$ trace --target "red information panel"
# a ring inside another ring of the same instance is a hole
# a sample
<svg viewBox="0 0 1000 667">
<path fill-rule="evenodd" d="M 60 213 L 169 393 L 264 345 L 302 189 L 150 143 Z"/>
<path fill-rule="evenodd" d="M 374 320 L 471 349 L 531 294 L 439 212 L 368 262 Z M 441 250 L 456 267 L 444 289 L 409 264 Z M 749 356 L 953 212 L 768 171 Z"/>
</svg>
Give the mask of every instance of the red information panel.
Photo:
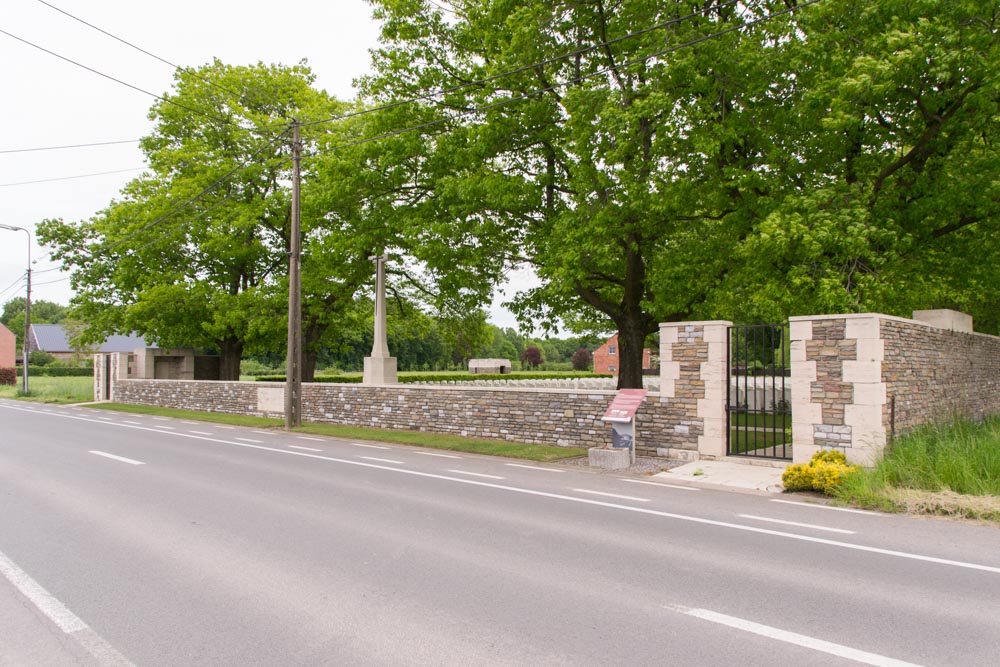
<svg viewBox="0 0 1000 667">
<path fill-rule="evenodd" d="M 624 423 L 631 421 L 647 393 L 646 389 L 623 389 L 618 391 L 616 396 L 602 418 L 602 421 Z"/>
</svg>

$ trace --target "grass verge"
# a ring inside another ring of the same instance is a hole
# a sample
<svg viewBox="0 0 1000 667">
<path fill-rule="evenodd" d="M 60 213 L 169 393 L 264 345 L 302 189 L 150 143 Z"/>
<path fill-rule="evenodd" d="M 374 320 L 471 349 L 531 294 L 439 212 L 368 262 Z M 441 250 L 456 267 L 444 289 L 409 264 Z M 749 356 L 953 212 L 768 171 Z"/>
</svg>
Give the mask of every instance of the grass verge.
<svg viewBox="0 0 1000 667">
<path fill-rule="evenodd" d="M 885 511 L 902 511 L 1000 521 L 1000 418 L 993 418 L 979 424 L 964 420 L 920 428 L 895 440 L 886 450 L 884 457 L 875 467 L 846 476 L 836 491 L 837 497 L 860 506 Z"/>
<path fill-rule="evenodd" d="M 397 431 L 326 424 L 308 423 L 295 430 L 299 432 L 341 438 L 404 444 L 459 452 L 498 456 L 544 462 L 585 455 L 586 449 L 519 443 L 413 431 Z M 283 426 L 283 421 L 279 419 L 148 406 L 108 403 L 87 406 L 99 409 L 138 414 L 143 414 L 259 428 L 277 428 Z"/>
<path fill-rule="evenodd" d="M 0 386 L 0 398 L 4 398 L 46 403 L 70 404 L 91 401 L 94 393 L 92 377 L 69 377 L 33 376 L 29 375 L 29 395 L 24 395 L 21 390 L 21 381 L 19 377 L 17 384 Z"/>
</svg>

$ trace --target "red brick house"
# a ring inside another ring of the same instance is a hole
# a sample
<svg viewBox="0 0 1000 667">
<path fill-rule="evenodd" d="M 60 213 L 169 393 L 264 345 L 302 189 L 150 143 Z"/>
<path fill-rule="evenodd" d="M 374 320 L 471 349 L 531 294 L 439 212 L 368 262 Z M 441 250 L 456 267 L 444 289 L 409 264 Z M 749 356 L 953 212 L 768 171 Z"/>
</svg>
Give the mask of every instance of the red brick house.
<svg viewBox="0 0 1000 667">
<path fill-rule="evenodd" d="M 17 356 L 16 343 L 16 335 L 0 322 L 0 368 L 14 368 L 16 363 Z"/>
<path fill-rule="evenodd" d="M 608 374 L 617 375 L 620 367 L 619 354 L 618 335 L 616 334 L 594 351 L 593 355 L 594 373 L 599 374 Z M 648 348 L 644 348 L 643 353 L 642 366 L 643 370 L 652 369 L 652 351 Z"/>
</svg>

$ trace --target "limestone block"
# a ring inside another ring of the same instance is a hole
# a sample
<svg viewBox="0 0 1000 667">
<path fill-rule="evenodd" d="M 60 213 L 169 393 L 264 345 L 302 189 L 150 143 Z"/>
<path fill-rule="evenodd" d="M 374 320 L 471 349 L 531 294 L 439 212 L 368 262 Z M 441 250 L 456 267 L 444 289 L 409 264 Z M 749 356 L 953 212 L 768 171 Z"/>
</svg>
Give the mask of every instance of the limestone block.
<svg viewBox="0 0 1000 667">
<path fill-rule="evenodd" d="M 847 318 L 845 328 L 845 339 L 856 339 L 860 340 L 869 339 L 880 339 L 880 327 L 878 315 L 863 315 Z"/>
<path fill-rule="evenodd" d="M 885 383 L 855 383 L 854 388 L 854 401 L 855 405 L 875 406 L 883 406 L 887 401 L 887 391 Z"/>
<path fill-rule="evenodd" d="M 812 340 L 813 336 L 812 329 L 813 322 L 809 319 L 804 319 L 790 318 L 789 322 L 790 328 L 790 337 L 791 341 L 805 341 Z"/>
<path fill-rule="evenodd" d="M 595 447 L 588 449 L 588 462 L 590 466 L 601 469 L 618 470 L 629 468 L 631 461 L 631 454 L 629 450 L 624 448 L 610 448 L 608 449 Z"/>
<path fill-rule="evenodd" d="M 934 310 L 919 310 L 913 311 L 912 319 L 927 325 L 947 330 L 968 333 L 973 333 L 973 318 L 969 315 L 958 311 L 947 309 L 938 309 Z"/>
<path fill-rule="evenodd" d="M 846 359 L 843 363 L 843 382 L 848 383 L 880 383 L 882 378 L 881 361 L 863 360 L 854 361 Z"/>
<path fill-rule="evenodd" d="M 285 390 L 284 386 L 257 387 L 257 402 L 256 409 L 260 412 L 284 413 L 284 396 Z"/>
</svg>

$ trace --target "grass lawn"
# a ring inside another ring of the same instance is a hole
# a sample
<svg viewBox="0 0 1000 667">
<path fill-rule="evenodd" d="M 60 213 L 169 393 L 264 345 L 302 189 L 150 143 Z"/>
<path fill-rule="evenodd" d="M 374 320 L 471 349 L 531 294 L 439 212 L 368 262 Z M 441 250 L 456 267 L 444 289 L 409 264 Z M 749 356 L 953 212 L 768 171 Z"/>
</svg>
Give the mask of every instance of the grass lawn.
<svg viewBox="0 0 1000 667">
<path fill-rule="evenodd" d="M 325 424 L 308 423 L 295 430 L 299 432 L 342 438 L 405 444 L 460 452 L 499 456 L 542 462 L 585 455 L 586 449 L 530 444 L 410 431 L 397 431 Z M 259 428 L 282 428 L 284 421 L 279 419 L 125 404 L 103 403 L 89 406 L 98 409 L 140 414 L 144 414 Z"/>
<path fill-rule="evenodd" d="M 1000 418 L 992 418 L 980 424 L 959 420 L 946 424 L 925 427 L 898 438 L 886 448 L 884 458 L 874 467 L 847 476 L 836 492 L 839 498 L 860 506 L 885 511 L 906 511 L 1000 521 Z"/>
<path fill-rule="evenodd" d="M 59 403 L 63 404 L 87 402 L 92 401 L 94 393 L 92 377 L 63 377 L 29 376 L 29 396 L 21 396 L 21 377 L 15 386 L 0 386 L 0 398 L 18 399 L 46 403 Z"/>
</svg>

